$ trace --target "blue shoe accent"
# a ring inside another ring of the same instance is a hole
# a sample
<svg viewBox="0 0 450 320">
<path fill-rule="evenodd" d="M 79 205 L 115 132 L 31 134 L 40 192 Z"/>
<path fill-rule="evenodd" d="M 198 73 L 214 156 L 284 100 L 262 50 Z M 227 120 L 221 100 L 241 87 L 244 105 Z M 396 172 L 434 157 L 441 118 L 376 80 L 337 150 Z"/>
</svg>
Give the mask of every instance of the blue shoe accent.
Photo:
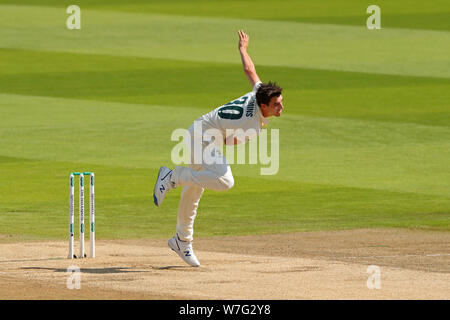
<svg viewBox="0 0 450 320">
<path fill-rule="evenodd" d="M 154 199 L 154 203 L 157 207 L 158 205 L 157 199 L 154 193 L 153 195 Z"/>
</svg>

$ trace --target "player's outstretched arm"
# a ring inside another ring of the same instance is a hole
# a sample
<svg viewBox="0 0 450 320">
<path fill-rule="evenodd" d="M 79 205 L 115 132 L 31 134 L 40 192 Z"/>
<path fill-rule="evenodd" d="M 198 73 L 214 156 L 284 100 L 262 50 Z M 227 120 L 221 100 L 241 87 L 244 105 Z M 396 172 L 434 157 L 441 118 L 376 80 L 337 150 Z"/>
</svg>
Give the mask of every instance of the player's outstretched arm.
<svg viewBox="0 0 450 320">
<path fill-rule="evenodd" d="M 244 70 L 244 72 L 251 83 L 252 89 L 256 83 L 260 81 L 260 80 L 256 72 L 256 70 L 252 60 L 247 52 L 247 50 L 249 43 L 249 36 L 241 30 L 238 31 L 239 39 L 239 44 L 238 46 Z"/>
</svg>

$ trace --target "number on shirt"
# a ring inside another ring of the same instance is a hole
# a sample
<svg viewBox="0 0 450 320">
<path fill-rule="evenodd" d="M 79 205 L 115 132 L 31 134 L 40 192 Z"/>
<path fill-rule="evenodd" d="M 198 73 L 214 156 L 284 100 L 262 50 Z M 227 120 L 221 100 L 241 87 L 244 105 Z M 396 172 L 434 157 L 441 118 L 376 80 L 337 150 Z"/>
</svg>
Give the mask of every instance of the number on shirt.
<svg viewBox="0 0 450 320">
<path fill-rule="evenodd" d="M 240 99 L 235 100 L 226 104 L 222 107 L 220 108 L 218 112 L 218 116 L 223 119 L 236 120 L 241 118 L 243 114 L 244 109 L 240 105 L 244 104 L 248 98 L 249 97 L 245 96 Z"/>
</svg>

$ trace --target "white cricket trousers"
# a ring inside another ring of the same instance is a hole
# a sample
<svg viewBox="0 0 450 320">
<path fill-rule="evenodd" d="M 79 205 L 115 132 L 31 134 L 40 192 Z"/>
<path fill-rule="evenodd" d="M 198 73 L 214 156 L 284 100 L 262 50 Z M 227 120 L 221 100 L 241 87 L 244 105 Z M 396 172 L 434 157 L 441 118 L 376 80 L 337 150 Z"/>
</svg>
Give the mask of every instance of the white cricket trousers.
<svg viewBox="0 0 450 320">
<path fill-rule="evenodd" d="M 194 160 L 193 151 L 195 139 L 201 139 L 196 141 L 201 141 L 202 137 L 195 134 L 193 124 L 188 130 L 189 135 L 186 135 L 185 142 L 190 143 L 191 153 L 191 164 L 187 167 L 176 166 L 173 171 L 171 180 L 178 186 L 183 186 L 182 192 L 178 209 L 176 232 L 181 240 L 188 241 L 193 241 L 193 227 L 197 212 L 198 205 L 205 188 L 211 189 L 215 191 L 223 191 L 228 190 L 234 186 L 234 179 L 230 167 L 220 149 L 214 146 L 210 146 L 212 151 L 221 161 L 218 163 L 207 164 L 203 160 L 201 164 L 194 164 Z M 210 144 L 202 143 L 202 151 Z"/>
</svg>

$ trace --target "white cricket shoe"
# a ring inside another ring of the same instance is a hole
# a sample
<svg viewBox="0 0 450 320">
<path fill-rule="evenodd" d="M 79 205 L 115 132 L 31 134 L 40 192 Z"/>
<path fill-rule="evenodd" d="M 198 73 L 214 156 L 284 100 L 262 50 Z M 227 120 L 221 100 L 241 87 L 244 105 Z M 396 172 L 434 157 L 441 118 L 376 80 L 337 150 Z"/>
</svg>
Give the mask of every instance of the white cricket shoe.
<svg viewBox="0 0 450 320">
<path fill-rule="evenodd" d="M 168 244 L 170 248 L 174 251 L 188 264 L 193 267 L 197 267 L 201 265 L 200 264 L 198 260 L 193 251 L 192 244 L 192 242 L 184 241 L 180 240 L 177 234 L 174 237 L 168 240 Z"/>
<path fill-rule="evenodd" d="M 164 166 L 160 168 L 157 179 L 155 184 L 153 198 L 154 196 L 154 202 L 156 206 L 160 206 L 162 203 L 164 198 L 168 191 L 174 187 L 171 181 L 170 180 L 172 172 L 173 171 L 168 168 Z"/>
</svg>

